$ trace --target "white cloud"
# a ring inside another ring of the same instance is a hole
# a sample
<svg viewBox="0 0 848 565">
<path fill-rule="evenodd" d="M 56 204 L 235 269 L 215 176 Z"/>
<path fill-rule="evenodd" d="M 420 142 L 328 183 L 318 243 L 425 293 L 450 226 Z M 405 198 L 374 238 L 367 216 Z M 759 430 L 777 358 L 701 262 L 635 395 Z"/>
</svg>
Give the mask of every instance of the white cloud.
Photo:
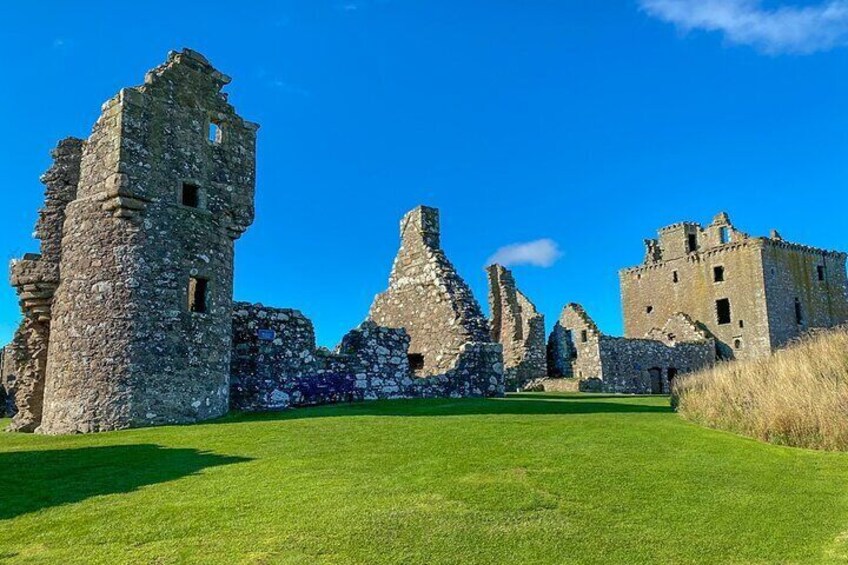
<svg viewBox="0 0 848 565">
<path fill-rule="evenodd" d="M 541 267 L 551 267 L 562 255 L 559 249 L 557 243 L 550 239 L 541 239 L 534 241 L 508 245 L 500 248 L 487 260 L 487 265 L 498 264 L 507 267 L 517 265 L 531 265 Z"/>
<path fill-rule="evenodd" d="M 685 31 L 697 29 L 721 32 L 730 43 L 752 46 L 766 53 L 790 53 L 807 54 L 848 45 L 848 0 L 826 0 L 814 5 L 801 6 L 787 5 L 769 9 L 764 7 L 761 0 L 639 0 L 641 8 L 649 15 L 673 24 Z"/>
</svg>

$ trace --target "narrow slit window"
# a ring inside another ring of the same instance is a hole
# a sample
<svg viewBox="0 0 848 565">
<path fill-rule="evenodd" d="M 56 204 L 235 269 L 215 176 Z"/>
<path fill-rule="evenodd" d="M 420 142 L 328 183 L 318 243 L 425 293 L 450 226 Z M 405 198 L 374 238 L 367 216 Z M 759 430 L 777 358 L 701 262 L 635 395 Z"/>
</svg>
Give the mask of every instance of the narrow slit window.
<svg viewBox="0 0 848 565">
<path fill-rule="evenodd" d="M 583 342 L 584 343 L 588 341 L 588 334 L 587 330 L 582 330 L 581 333 L 581 342 Z"/>
<path fill-rule="evenodd" d="M 209 142 L 218 145 L 223 141 L 223 132 L 222 127 L 220 123 L 215 121 L 210 121 L 209 125 L 208 134 L 208 138 Z"/>
<path fill-rule="evenodd" d="M 714 282 L 723 282 L 725 279 L 725 271 L 723 266 L 717 266 L 713 268 L 714 276 Z"/>
<path fill-rule="evenodd" d="M 198 208 L 200 207 L 200 190 L 198 186 L 190 183 L 183 183 L 182 185 L 181 198 L 182 204 L 187 207 Z"/>
<path fill-rule="evenodd" d="M 826 273 L 825 268 L 823 265 L 819 265 L 818 267 L 817 265 L 817 275 L 818 281 L 824 281 L 825 279 L 825 275 Z"/>
<path fill-rule="evenodd" d="M 735 339 L 734 342 L 734 348 L 738 350 L 742 348 L 742 340 L 740 339 Z"/>
<path fill-rule="evenodd" d="M 678 271 L 673 271 L 673 276 L 672 276 L 674 284 L 679 282 L 679 275 Z"/>
<path fill-rule="evenodd" d="M 188 295 L 189 299 L 189 311 L 193 313 L 206 313 L 208 308 L 208 293 L 209 281 L 203 278 L 191 277 L 189 281 Z"/>
<path fill-rule="evenodd" d="M 802 307 L 801 302 L 799 298 L 795 298 L 794 306 L 795 312 L 796 324 L 801 325 L 804 323 Z"/>
<path fill-rule="evenodd" d="M 744 320 L 740 319 L 739 322 L 739 328 L 744 328 Z"/>
<path fill-rule="evenodd" d="M 716 305 L 717 323 L 720 325 L 731 324 L 731 307 L 729 299 L 721 299 L 716 301 Z"/>
</svg>

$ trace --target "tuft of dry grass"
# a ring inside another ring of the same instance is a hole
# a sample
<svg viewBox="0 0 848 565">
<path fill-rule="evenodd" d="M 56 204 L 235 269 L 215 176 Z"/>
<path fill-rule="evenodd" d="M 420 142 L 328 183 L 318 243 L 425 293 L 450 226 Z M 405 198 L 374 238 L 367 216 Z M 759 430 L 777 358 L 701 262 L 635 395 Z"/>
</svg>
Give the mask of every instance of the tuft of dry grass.
<svg viewBox="0 0 848 565">
<path fill-rule="evenodd" d="M 819 333 L 799 341 L 793 345 L 761 360 L 725 362 L 710 369 L 679 378 L 672 393 L 672 403 L 683 417 L 699 424 L 748 436 L 776 444 L 824 450 L 848 450 L 848 328 Z"/>
</svg>

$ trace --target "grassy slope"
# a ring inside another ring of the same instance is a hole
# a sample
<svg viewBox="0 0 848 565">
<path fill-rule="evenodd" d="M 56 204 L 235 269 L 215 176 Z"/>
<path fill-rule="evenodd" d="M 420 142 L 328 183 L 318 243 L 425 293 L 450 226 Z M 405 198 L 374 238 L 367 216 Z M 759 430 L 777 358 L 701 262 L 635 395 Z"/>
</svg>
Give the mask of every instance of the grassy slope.
<svg viewBox="0 0 848 565">
<path fill-rule="evenodd" d="M 848 455 L 797 450 L 768 445 L 688 424 L 669 411 L 666 398 L 526 395 L 497 400 L 383 402 L 364 405 L 327 407 L 273 415 L 237 416 L 209 425 L 139 430 L 82 437 L 0 436 L 0 562 L 53 563 L 453 563 L 678 562 L 839 562 L 848 559 Z"/>
</svg>

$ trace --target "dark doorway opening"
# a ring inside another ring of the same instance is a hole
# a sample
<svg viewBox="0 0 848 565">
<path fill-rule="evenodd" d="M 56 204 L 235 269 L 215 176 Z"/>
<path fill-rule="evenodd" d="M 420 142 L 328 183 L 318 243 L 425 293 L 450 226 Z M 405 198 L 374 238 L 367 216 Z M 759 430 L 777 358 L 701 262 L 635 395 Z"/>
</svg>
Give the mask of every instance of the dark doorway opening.
<svg viewBox="0 0 848 565">
<path fill-rule="evenodd" d="M 668 368 L 667 372 L 667 376 L 668 392 L 671 393 L 673 389 L 674 382 L 678 374 L 678 369 L 671 367 L 673 368 Z"/>
<path fill-rule="evenodd" d="M 650 368 L 649 371 L 650 382 L 651 390 L 651 394 L 662 394 L 662 370 L 659 368 Z"/>
</svg>

